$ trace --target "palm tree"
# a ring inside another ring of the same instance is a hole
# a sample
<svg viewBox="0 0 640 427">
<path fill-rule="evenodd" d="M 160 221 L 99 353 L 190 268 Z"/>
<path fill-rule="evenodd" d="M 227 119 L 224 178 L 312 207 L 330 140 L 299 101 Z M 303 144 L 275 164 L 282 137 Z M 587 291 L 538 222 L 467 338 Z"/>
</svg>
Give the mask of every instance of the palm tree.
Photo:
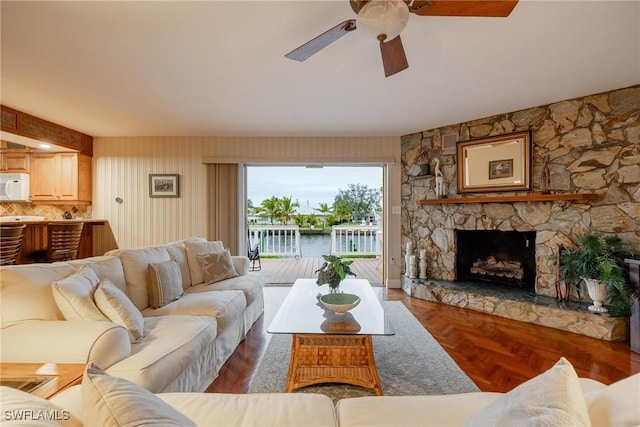
<svg viewBox="0 0 640 427">
<path fill-rule="evenodd" d="M 318 211 L 324 214 L 322 219 L 322 223 L 323 229 L 324 230 L 328 215 L 331 211 L 331 210 L 330 206 L 326 203 L 320 203 Z"/>
<path fill-rule="evenodd" d="M 261 211 L 265 213 L 269 217 L 271 225 L 273 225 L 275 219 L 280 217 L 281 207 L 281 200 L 276 197 L 277 196 L 272 196 L 271 198 L 263 200 L 261 203 Z"/>
<path fill-rule="evenodd" d="M 280 209 L 279 213 L 280 219 L 282 224 L 287 224 L 288 222 L 296 211 L 295 207 L 299 207 L 299 202 L 292 202 L 292 197 L 284 197 L 278 201 L 280 201 Z"/>
</svg>

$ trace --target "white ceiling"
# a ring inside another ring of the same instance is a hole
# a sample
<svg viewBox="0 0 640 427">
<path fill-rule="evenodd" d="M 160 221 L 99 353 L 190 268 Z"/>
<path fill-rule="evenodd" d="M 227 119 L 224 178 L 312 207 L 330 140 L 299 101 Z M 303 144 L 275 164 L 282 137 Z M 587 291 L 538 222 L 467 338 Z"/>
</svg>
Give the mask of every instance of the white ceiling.
<svg viewBox="0 0 640 427">
<path fill-rule="evenodd" d="M 91 1 L 51 2 L 1 1 L 1 103 L 95 136 L 395 136 L 628 86 L 640 83 L 640 1 L 551 1 L 521 0 L 509 18 L 411 17 L 402 37 L 410 68 L 385 79 L 377 43 L 362 29 L 349 34 L 301 64 L 284 58 L 284 54 L 340 22 L 355 17 L 347 1 L 223 1 L 97 2 Z"/>
</svg>

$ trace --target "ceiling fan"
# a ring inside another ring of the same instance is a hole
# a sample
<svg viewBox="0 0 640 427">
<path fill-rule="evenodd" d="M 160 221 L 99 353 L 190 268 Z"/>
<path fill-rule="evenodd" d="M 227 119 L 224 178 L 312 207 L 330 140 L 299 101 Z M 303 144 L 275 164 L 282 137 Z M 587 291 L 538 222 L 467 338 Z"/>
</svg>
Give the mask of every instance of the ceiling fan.
<svg viewBox="0 0 640 427">
<path fill-rule="evenodd" d="M 347 20 L 335 26 L 285 55 L 286 58 L 302 62 L 346 34 L 357 29 L 357 25 L 368 29 L 373 32 L 379 42 L 384 70 L 386 78 L 408 68 L 408 63 L 401 40 L 400 35 L 408 20 L 410 13 L 422 16 L 506 17 L 507 18 L 519 0 L 491 0 L 487 1 L 477 0 L 349 0 L 351 7 L 356 14 L 358 18 Z"/>
</svg>

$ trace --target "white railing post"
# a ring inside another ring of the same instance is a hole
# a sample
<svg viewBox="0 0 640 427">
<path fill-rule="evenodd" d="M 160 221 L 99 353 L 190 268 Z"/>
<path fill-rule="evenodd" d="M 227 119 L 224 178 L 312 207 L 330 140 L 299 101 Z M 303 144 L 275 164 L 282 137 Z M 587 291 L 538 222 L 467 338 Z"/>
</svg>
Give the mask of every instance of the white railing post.
<svg viewBox="0 0 640 427">
<path fill-rule="evenodd" d="M 379 237 L 381 237 L 381 229 L 377 226 L 333 226 L 331 234 L 331 254 L 337 256 L 342 256 L 355 254 L 362 255 L 370 255 L 381 256 L 381 246 Z"/>
<path fill-rule="evenodd" d="M 270 256 L 292 256 L 299 257 L 301 256 L 299 227 L 286 225 L 280 226 L 256 226 L 252 225 L 249 229 L 252 240 L 250 245 L 255 245 L 254 240 L 257 240 L 261 255 Z"/>
</svg>

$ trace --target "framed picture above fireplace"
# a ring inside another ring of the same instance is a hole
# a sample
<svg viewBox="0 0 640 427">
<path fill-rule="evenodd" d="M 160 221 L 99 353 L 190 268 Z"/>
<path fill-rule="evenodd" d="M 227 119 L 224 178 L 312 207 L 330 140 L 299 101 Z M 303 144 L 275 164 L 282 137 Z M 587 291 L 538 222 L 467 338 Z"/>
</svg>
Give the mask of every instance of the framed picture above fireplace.
<svg viewBox="0 0 640 427">
<path fill-rule="evenodd" d="M 461 142 L 457 143 L 457 188 L 459 193 L 510 191 L 531 190 L 531 164 L 532 148 L 530 131 L 508 134 Z"/>
</svg>

